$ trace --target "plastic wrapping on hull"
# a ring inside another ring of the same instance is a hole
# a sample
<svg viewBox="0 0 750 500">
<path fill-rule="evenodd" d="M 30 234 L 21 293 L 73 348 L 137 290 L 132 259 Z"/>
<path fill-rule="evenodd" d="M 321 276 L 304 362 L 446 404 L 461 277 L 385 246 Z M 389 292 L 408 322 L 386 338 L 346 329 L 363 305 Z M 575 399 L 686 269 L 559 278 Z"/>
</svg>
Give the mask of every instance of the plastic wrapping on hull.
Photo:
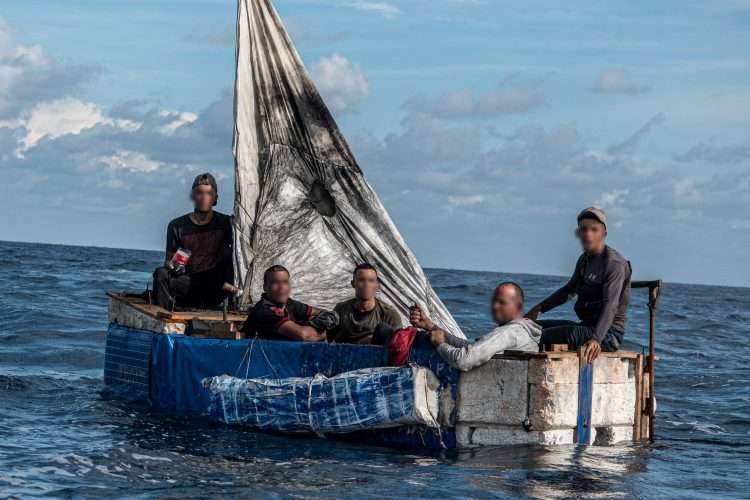
<svg viewBox="0 0 750 500">
<path fill-rule="evenodd" d="M 272 379 L 243 379 L 224 375 L 205 379 L 203 384 L 211 392 L 211 402 L 208 411 L 208 418 L 225 423 L 248 426 L 256 429 L 285 432 L 343 433 L 366 429 L 378 429 L 408 425 L 423 425 L 437 429 L 439 382 L 429 369 L 414 367 L 398 368 L 387 367 L 363 369 L 334 376 L 330 378 L 320 375 L 304 378 Z"/>
<path fill-rule="evenodd" d="M 179 416 L 204 417 L 209 415 L 212 394 L 202 381 L 229 373 L 252 379 L 310 378 L 322 373 L 327 377 L 368 368 L 385 367 L 387 350 L 378 346 L 257 340 L 253 349 L 250 341 L 205 339 L 176 334 L 159 334 L 111 323 L 108 330 L 105 358 L 105 387 L 117 398 L 146 400 L 155 411 Z M 439 380 L 439 410 L 441 430 L 422 424 L 372 430 L 356 429 L 351 433 L 334 434 L 337 438 L 359 443 L 382 445 L 409 450 L 455 448 L 454 405 L 457 392 L 458 372 L 445 364 L 436 352 L 425 343 L 418 341 L 409 358 L 409 362 L 423 366 Z"/>
</svg>

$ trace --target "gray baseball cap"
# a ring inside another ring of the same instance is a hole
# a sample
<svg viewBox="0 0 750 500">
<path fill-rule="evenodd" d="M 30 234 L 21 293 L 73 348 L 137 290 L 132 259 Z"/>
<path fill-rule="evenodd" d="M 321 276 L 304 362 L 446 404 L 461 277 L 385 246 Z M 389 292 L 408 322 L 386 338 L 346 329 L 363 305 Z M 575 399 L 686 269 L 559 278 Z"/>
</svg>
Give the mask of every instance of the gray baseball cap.
<svg viewBox="0 0 750 500">
<path fill-rule="evenodd" d="M 195 177 L 192 186 L 192 190 L 196 189 L 199 185 L 207 185 L 211 186 L 214 190 L 214 192 L 218 193 L 217 184 L 215 179 L 212 174 L 206 172 Z"/>
<path fill-rule="evenodd" d="M 607 225 L 607 216 L 603 210 L 599 208 L 595 207 L 588 207 L 581 211 L 577 217 L 577 222 L 579 222 L 585 218 L 591 218 L 600 222 L 606 227 Z"/>
</svg>

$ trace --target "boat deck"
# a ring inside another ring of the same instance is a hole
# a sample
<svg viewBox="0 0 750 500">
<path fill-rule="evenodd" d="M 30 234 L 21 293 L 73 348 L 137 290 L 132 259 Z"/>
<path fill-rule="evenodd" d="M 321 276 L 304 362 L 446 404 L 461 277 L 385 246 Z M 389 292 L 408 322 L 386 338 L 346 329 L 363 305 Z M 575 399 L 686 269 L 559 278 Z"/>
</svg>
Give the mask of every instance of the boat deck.
<svg viewBox="0 0 750 500">
<path fill-rule="evenodd" d="M 247 314 L 235 311 L 212 310 L 202 309 L 188 309 L 168 310 L 148 302 L 140 295 L 121 292 L 106 292 L 110 299 L 109 313 L 110 321 L 127 326 L 131 326 L 157 333 L 180 333 L 192 336 L 207 338 L 230 339 L 238 340 L 244 338 L 241 328 L 247 318 Z"/>
</svg>

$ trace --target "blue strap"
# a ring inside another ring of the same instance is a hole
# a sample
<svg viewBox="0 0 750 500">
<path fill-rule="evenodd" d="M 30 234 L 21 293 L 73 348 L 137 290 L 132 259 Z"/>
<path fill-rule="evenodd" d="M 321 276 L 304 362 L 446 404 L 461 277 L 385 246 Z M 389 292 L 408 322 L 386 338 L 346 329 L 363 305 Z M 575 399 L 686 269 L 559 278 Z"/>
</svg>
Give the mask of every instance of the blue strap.
<svg viewBox="0 0 750 500">
<path fill-rule="evenodd" d="M 590 363 L 579 353 L 579 378 L 578 401 L 578 411 L 576 435 L 576 443 L 583 445 L 590 445 L 591 433 L 592 392 L 593 384 L 593 365 Z"/>
</svg>

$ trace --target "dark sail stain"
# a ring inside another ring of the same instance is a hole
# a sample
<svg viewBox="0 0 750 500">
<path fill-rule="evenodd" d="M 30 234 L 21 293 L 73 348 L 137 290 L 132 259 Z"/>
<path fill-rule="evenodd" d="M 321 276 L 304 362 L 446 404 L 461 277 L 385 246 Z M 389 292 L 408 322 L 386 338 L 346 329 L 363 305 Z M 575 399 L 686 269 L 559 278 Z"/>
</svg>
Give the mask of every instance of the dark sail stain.
<svg viewBox="0 0 750 500">
<path fill-rule="evenodd" d="M 335 201 L 326 187 L 320 180 L 315 180 L 310 188 L 309 199 L 319 214 L 329 217 L 336 215 L 336 206 Z"/>
</svg>

